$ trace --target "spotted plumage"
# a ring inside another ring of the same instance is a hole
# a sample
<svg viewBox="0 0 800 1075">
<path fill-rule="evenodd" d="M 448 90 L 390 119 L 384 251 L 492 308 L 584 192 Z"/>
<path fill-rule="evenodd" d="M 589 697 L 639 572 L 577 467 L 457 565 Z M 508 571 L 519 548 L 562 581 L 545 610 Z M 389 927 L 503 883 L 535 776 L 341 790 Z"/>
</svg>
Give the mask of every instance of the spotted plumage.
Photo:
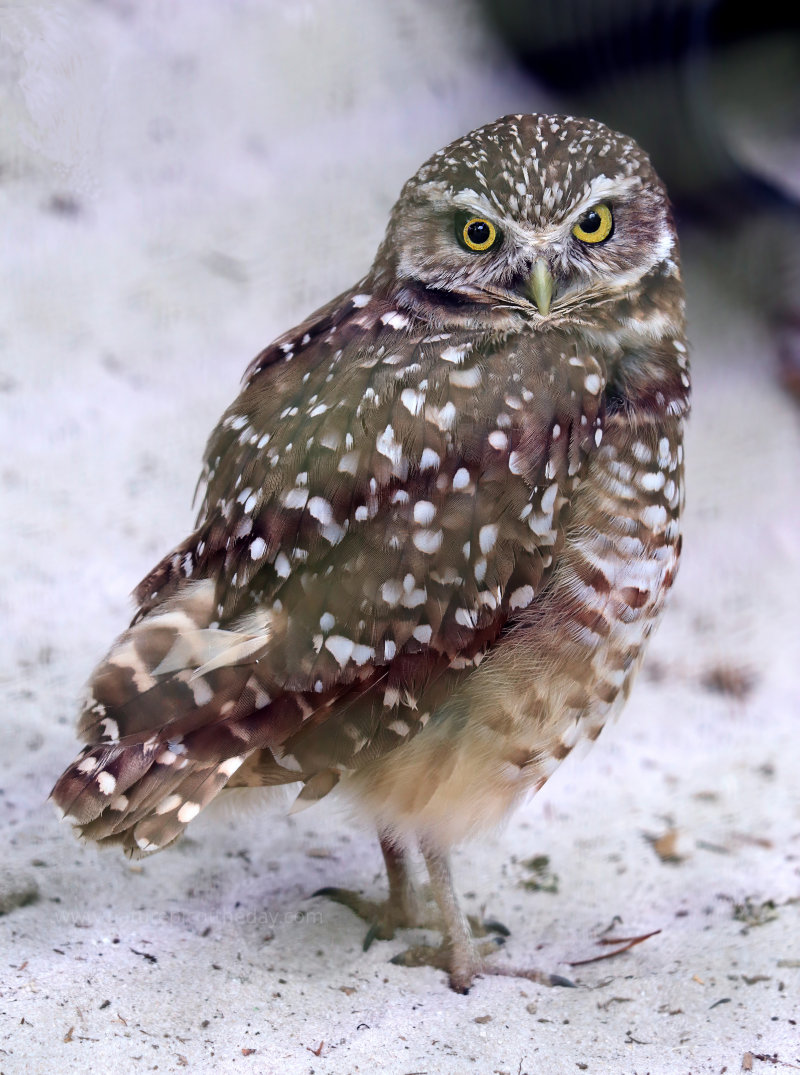
<svg viewBox="0 0 800 1075">
<path fill-rule="evenodd" d="M 138 614 L 93 675 L 78 729 L 88 746 L 53 789 L 55 801 L 86 836 L 140 853 L 165 847 L 225 787 L 299 783 L 295 809 L 323 799 L 336 785 L 375 821 L 387 856 L 394 912 L 401 902 L 396 849 L 420 840 L 444 919 L 451 983 L 465 989 L 480 966 L 449 886 L 445 853 L 453 843 L 500 820 L 525 793 L 540 786 L 581 738 L 594 738 L 625 697 L 677 568 L 683 467 L 682 426 L 690 394 L 676 237 L 664 189 L 638 146 L 594 121 L 536 115 L 505 117 L 436 153 L 404 187 L 371 271 L 353 287 L 265 349 L 249 367 L 242 391 L 210 437 L 202 479 L 204 494 L 196 530 L 137 587 Z"/>
</svg>

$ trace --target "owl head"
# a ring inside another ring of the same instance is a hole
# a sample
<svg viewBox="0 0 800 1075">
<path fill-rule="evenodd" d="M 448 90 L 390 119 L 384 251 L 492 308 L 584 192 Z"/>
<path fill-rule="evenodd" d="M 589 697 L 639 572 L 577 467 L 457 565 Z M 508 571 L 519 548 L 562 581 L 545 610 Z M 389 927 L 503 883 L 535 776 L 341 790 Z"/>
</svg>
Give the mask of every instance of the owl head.
<svg viewBox="0 0 800 1075">
<path fill-rule="evenodd" d="M 597 325 L 612 304 L 636 297 L 639 310 L 653 303 L 682 317 L 676 237 L 666 192 L 644 152 L 632 140 L 593 120 L 535 114 L 506 117 L 476 130 L 434 154 L 403 187 L 373 269 L 379 281 L 391 281 L 414 309 L 422 302 L 438 321 L 477 325 L 486 318 L 497 327 L 521 327 L 522 322 L 542 328 L 569 323 Z"/>
</svg>

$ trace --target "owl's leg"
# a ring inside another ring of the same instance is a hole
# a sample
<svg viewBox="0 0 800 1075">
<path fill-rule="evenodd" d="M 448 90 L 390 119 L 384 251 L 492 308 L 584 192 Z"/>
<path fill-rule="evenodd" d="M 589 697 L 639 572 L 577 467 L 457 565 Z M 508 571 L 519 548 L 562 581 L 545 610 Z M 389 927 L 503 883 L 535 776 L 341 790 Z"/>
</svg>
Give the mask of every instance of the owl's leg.
<svg viewBox="0 0 800 1075">
<path fill-rule="evenodd" d="M 389 887 L 388 905 L 392 908 L 399 927 L 417 925 L 423 918 L 423 903 L 414 880 L 409 864 L 409 857 L 406 849 L 395 845 L 381 834 L 380 843 L 386 868 Z"/>
<path fill-rule="evenodd" d="M 417 945 L 396 956 L 391 962 L 406 966 L 433 966 L 448 972 L 450 987 L 461 993 L 468 992 L 475 975 L 484 970 L 484 959 L 504 943 L 508 931 L 496 924 L 500 935 L 476 944 L 474 934 L 485 935 L 487 929 L 481 929 L 480 924 L 472 922 L 463 912 L 456 897 L 447 853 L 420 841 L 420 846 L 429 874 L 432 894 L 441 916 L 439 927 L 443 933 L 442 944 L 437 948 L 427 945 Z"/>
<path fill-rule="evenodd" d="M 426 915 L 423 901 L 418 892 L 410 869 L 407 851 L 380 834 L 380 844 L 386 868 L 389 886 L 389 898 L 381 902 L 370 900 L 351 890 L 341 888 L 327 887 L 315 892 L 347 907 L 370 925 L 363 946 L 366 951 L 374 939 L 391 939 L 397 929 L 426 925 Z"/>
<path fill-rule="evenodd" d="M 476 944 L 469 920 L 461 909 L 455 892 L 447 853 L 422 841 L 420 846 L 427 865 L 433 895 L 440 910 L 444 925 L 444 937 L 440 947 L 418 946 L 402 954 L 391 961 L 408 966 L 431 965 L 448 972 L 450 987 L 458 993 L 468 993 L 476 975 L 490 974 L 524 978 L 548 986 L 569 986 L 573 984 L 568 979 L 535 969 L 510 968 L 486 963 L 486 958 L 505 942 L 504 936 L 496 936 Z"/>
</svg>

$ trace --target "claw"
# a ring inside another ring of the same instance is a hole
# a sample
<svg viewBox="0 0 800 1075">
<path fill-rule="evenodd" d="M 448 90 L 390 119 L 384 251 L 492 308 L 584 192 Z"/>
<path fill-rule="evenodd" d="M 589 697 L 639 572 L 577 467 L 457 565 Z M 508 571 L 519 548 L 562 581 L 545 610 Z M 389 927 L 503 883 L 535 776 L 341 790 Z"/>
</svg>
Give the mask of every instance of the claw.
<svg viewBox="0 0 800 1075">
<path fill-rule="evenodd" d="M 502 923 L 494 919 L 486 919 L 481 923 L 484 929 L 488 932 L 497 934 L 503 937 L 509 937 L 511 934 L 511 930 Z"/>
<path fill-rule="evenodd" d="M 369 899 L 352 890 L 337 887 L 327 886 L 314 891 L 313 895 L 329 899 L 347 908 L 369 926 L 362 943 L 363 950 L 367 951 L 376 939 L 387 940 L 393 937 L 397 928 L 420 925 L 414 907 L 399 905 L 391 899 L 381 902 Z"/>
<path fill-rule="evenodd" d="M 576 988 L 575 983 L 561 975 L 553 974 L 533 968 L 526 968 L 488 965 L 484 964 L 475 972 L 482 975 L 488 975 L 526 979 L 547 987 L 559 987 Z"/>
<path fill-rule="evenodd" d="M 395 965 L 410 967 L 430 966 L 442 970 L 448 970 L 449 952 L 444 948 L 420 944 L 405 950 L 392 957 L 389 962 Z"/>
<path fill-rule="evenodd" d="M 315 891 L 311 897 L 323 897 L 331 900 L 347 908 L 363 919 L 371 921 L 379 906 L 376 902 L 368 899 L 353 890 L 330 886 L 326 886 Z"/>
<path fill-rule="evenodd" d="M 379 923 L 375 922 L 369 928 L 364 937 L 362 945 L 362 949 L 365 953 L 369 949 L 375 939 L 379 937 L 380 929 Z"/>
</svg>

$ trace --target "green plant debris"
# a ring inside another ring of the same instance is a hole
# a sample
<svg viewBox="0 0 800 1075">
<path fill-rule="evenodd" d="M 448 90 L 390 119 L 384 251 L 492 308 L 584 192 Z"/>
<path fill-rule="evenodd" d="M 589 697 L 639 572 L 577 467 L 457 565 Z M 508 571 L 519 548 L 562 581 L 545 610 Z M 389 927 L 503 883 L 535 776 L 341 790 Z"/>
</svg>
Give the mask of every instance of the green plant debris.
<svg viewBox="0 0 800 1075">
<path fill-rule="evenodd" d="M 529 891 L 535 891 L 546 892 L 556 894 L 559 890 L 559 877 L 551 870 L 549 855 L 538 855 L 520 862 L 523 867 L 531 872 L 533 876 L 520 881 L 520 886 Z"/>
</svg>

